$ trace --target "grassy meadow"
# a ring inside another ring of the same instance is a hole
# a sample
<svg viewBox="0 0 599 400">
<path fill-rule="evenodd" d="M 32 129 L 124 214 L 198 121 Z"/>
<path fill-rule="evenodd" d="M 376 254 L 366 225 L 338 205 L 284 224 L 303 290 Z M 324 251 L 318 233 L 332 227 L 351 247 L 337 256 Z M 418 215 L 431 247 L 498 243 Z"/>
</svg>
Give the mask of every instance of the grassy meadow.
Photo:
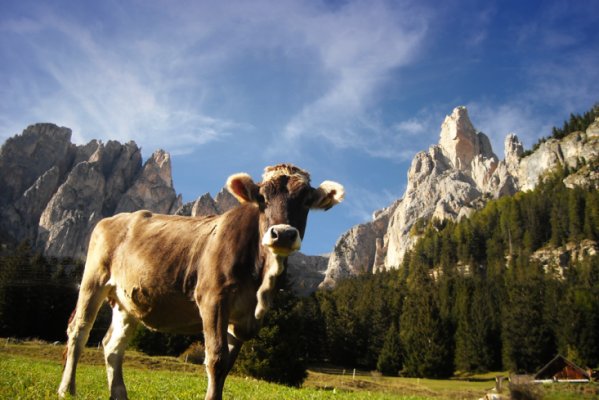
<svg viewBox="0 0 599 400">
<path fill-rule="evenodd" d="M 492 373 L 472 381 L 462 380 L 434 380 L 410 378 L 391 378 L 367 375 L 360 375 L 353 378 L 351 373 L 340 375 L 311 371 L 302 388 L 291 388 L 233 374 L 226 381 L 224 399 L 389 399 L 412 400 L 437 399 L 479 399 L 494 385 Z M 56 392 L 62 369 L 61 360 L 63 345 L 54 345 L 38 342 L 8 343 L 6 339 L 0 339 L 0 399 L 56 399 Z M 203 366 L 190 364 L 173 357 L 151 357 L 129 350 L 125 360 L 125 378 L 131 399 L 203 399 L 206 386 L 206 378 Z M 95 348 L 87 348 L 83 355 L 77 374 L 78 399 L 104 399 L 108 396 L 102 352 Z M 594 399 L 596 394 L 592 387 L 586 393 L 578 388 L 574 391 L 546 393 L 545 399 Z"/>
</svg>

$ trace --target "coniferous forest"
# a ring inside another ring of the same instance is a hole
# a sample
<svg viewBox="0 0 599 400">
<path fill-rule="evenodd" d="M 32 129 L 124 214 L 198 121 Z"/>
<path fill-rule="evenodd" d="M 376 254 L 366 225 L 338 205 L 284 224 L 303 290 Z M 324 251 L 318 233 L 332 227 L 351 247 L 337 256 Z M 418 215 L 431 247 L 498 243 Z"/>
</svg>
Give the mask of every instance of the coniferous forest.
<svg viewBox="0 0 599 400">
<path fill-rule="evenodd" d="M 599 263 L 596 251 L 599 240 L 599 193 L 596 189 L 567 188 L 562 180 L 573 171 L 561 169 L 545 177 L 534 190 L 488 202 L 484 208 L 459 222 L 433 220 L 419 222 L 413 233 L 421 238 L 396 270 L 346 279 L 329 291 L 319 291 L 306 298 L 297 298 L 282 279 L 279 293 L 259 335 L 244 346 L 236 367 L 245 373 L 269 380 L 294 385 L 302 384 L 308 365 L 326 363 L 350 368 L 375 369 L 385 374 L 435 378 L 448 377 L 456 373 L 508 370 L 516 373 L 535 372 L 559 352 L 583 367 L 599 367 Z M 33 251 L 26 243 L 16 246 L 4 243 L 0 256 L 0 336 L 35 337 L 52 341 L 64 341 L 67 321 L 75 303 L 83 265 L 69 260 L 47 259 Z M 132 344 L 146 353 L 179 355 L 195 338 L 159 334 L 140 329 Z M 111 317 L 104 309 L 92 332 L 91 343 L 98 344 Z"/>
<path fill-rule="evenodd" d="M 599 192 L 565 188 L 562 182 L 567 172 L 562 170 L 547 179 L 533 191 L 492 201 L 482 210 L 459 223 L 431 221 L 426 225 L 420 242 L 407 254 L 399 270 L 342 281 L 334 291 L 317 293 L 313 300 L 318 304 L 324 339 L 322 354 L 333 363 L 379 370 L 383 373 L 425 377 L 446 377 L 458 372 L 505 370 L 516 372 L 535 372 L 559 352 L 581 365 L 595 367 L 599 365 L 599 306 L 599 255 L 566 260 L 562 269 L 536 258 L 540 249 L 555 250 L 599 240 Z"/>
</svg>

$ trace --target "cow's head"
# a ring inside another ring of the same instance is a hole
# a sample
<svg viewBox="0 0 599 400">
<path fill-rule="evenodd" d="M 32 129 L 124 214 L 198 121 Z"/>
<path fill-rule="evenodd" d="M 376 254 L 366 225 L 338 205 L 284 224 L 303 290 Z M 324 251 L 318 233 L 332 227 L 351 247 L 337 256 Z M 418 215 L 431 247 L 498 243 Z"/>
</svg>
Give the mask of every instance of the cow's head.
<svg viewBox="0 0 599 400">
<path fill-rule="evenodd" d="M 228 179 L 227 188 L 241 203 L 253 203 L 260 211 L 260 232 L 262 236 L 262 245 L 266 246 L 273 254 L 285 257 L 300 249 L 305 230 L 309 209 L 318 209 L 327 210 L 342 201 L 344 197 L 344 189 L 342 185 L 331 181 L 325 181 L 317 188 L 311 187 L 309 173 L 291 164 L 280 164 L 265 169 L 261 183 L 256 184 L 248 174 L 242 173 L 233 175 Z"/>
</svg>

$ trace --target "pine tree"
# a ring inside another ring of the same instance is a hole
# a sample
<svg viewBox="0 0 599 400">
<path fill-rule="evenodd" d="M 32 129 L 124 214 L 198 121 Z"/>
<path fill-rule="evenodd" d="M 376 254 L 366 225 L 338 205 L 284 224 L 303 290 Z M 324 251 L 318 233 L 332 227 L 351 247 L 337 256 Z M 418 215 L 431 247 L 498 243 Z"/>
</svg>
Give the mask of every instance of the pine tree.
<svg viewBox="0 0 599 400">
<path fill-rule="evenodd" d="M 308 344 L 303 334 L 305 327 L 305 321 L 299 311 L 297 297 L 289 290 L 282 290 L 277 293 L 273 302 L 273 307 L 265 316 L 264 325 L 255 338 L 245 343 L 242 348 L 236 366 L 241 372 L 257 378 L 292 386 L 300 386 L 307 375 L 307 361 L 306 357 Z"/>
<path fill-rule="evenodd" d="M 501 345 L 497 315 L 499 310 L 494 307 L 491 288 L 486 279 L 478 276 L 464 278 L 459 286 L 456 298 L 456 321 L 457 327 L 455 335 L 455 356 L 456 368 L 461 371 L 470 372 L 484 372 L 498 368 L 499 350 Z"/>
<path fill-rule="evenodd" d="M 453 344 L 452 337 L 448 333 L 447 323 L 441 318 L 439 306 L 438 291 L 429 273 L 427 266 L 417 262 L 411 263 L 406 297 L 403 304 L 400 322 L 400 334 L 401 346 L 404 356 L 403 365 L 405 374 L 411 376 L 437 378 L 447 377 L 453 375 Z"/>
<path fill-rule="evenodd" d="M 545 364 L 555 355 L 556 349 L 554 334 L 546 318 L 544 305 L 545 295 L 544 272 L 539 266 L 521 261 L 510 272 L 506 286 L 506 292 L 507 296 L 503 311 L 502 334 L 503 362 L 504 367 L 515 372 L 533 372 Z"/>
<path fill-rule="evenodd" d="M 594 367 L 599 366 L 599 338 L 596 333 L 599 329 L 599 255 L 587 259 L 572 269 L 567 279 L 568 285 L 561 297 L 560 312 L 558 319 L 558 332 L 561 351 L 579 365 Z"/>
<path fill-rule="evenodd" d="M 377 361 L 377 370 L 381 372 L 382 374 L 390 376 L 397 376 L 402 367 L 400 338 L 399 335 L 398 323 L 394 321 L 389 328 L 385 336 L 385 340 Z"/>
<path fill-rule="evenodd" d="M 569 241 L 576 241 L 581 239 L 584 231 L 584 213 L 585 207 L 584 200 L 584 195 L 581 189 L 578 188 L 568 191 L 568 215 L 569 219 L 568 234 Z"/>
</svg>

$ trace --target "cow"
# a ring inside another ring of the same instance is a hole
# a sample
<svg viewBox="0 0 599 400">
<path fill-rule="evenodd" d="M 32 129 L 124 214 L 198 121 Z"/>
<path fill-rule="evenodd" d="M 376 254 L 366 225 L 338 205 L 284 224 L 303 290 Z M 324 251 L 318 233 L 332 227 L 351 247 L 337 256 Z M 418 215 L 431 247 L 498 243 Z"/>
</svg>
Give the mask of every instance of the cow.
<svg viewBox="0 0 599 400">
<path fill-rule="evenodd" d="M 234 174 L 227 179 L 227 189 L 239 200 L 240 205 L 221 215 L 201 217 L 153 214 L 149 211 L 123 213 L 101 220 L 94 229 L 91 236 L 77 303 L 67 329 L 68 338 L 62 379 L 58 391 L 59 396 L 75 395 L 76 367 L 100 307 L 106 300 L 112 309 L 112 322 L 103 340 L 104 353 L 111 399 L 128 399 L 123 379 L 122 366 L 125 349 L 139 322 L 156 331 L 189 334 L 203 333 L 205 342 L 205 362 L 208 384 L 205 400 L 221 399 L 225 380 L 240 350 L 242 343 L 255 335 L 270 304 L 277 278 L 284 271 L 288 255 L 300 249 L 310 209 L 327 210 L 344 200 L 344 187 L 338 183 L 326 180 L 317 188 L 311 187 L 309 173 L 291 164 L 280 164 L 265 168 L 261 183 L 255 183 L 247 173 Z"/>
</svg>

